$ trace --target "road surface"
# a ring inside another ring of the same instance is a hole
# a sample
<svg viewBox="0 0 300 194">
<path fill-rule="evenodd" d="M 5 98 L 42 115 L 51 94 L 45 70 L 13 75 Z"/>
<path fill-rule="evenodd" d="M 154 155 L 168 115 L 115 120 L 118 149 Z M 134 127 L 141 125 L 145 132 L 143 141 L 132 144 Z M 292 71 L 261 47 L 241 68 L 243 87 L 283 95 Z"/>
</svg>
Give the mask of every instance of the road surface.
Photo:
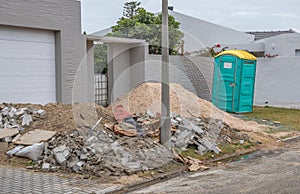
<svg viewBox="0 0 300 194">
<path fill-rule="evenodd" d="M 164 182 L 153 185 L 147 188 L 132 192 L 133 193 L 195 193 L 199 194 L 203 193 L 224 194 L 246 193 L 261 194 L 282 194 L 300 194 L 300 141 L 292 145 L 288 148 L 275 151 L 271 151 L 250 155 L 248 159 L 243 159 L 240 161 L 232 163 L 226 168 L 191 174 L 186 174 L 180 177 L 174 178 Z"/>
</svg>

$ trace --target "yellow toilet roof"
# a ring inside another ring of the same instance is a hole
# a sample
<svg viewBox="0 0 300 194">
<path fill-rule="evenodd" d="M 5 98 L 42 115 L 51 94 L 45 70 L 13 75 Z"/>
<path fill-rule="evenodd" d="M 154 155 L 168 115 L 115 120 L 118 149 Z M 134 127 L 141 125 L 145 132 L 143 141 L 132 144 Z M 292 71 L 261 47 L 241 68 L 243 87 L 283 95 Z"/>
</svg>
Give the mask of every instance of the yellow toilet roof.
<svg viewBox="0 0 300 194">
<path fill-rule="evenodd" d="M 224 51 L 215 56 L 216 57 L 218 57 L 224 55 L 234 55 L 242 59 L 251 60 L 257 60 L 257 58 L 253 55 L 246 51 L 242 50 L 228 50 Z"/>
</svg>

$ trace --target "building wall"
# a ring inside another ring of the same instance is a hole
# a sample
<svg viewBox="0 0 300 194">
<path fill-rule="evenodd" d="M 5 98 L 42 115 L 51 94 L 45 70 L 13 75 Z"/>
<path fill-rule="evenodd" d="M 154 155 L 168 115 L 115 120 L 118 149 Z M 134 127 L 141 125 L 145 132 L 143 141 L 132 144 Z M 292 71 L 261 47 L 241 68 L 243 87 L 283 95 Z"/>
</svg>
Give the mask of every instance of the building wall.
<svg viewBox="0 0 300 194">
<path fill-rule="evenodd" d="M 109 43 L 108 46 L 108 94 L 109 104 L 115 100 L 131 90 L 138 85 L 144 82 L 145 78 L 145 70 L 144 72 L 145 64 L 145 53 L 146 49 L 144 44 L 135 44 L 113 43 Z"/>
<path fill-rule="evenodd" d="M 265 52 L 266 54 L 277 55 L 285 57 L 295 57 L 296 55 L 295 51 L 297 50 L 295 49 L 300 49 L 300 33 L 294 33 L 290 34 L 285 34 L 269 38 L 261 40 L 265 45 Z"/>
<path fill-rule="evenodd" d="M 185 65 L 186 61 L 185 57 L 181 56 L 170 56 L 170 83 L 178 83 L 182 85 L 186 89 L 192 92 L 196 95 L 200 94 L 199 93 L 199 88 L 196 86 L 200 86 L 198 82 L 201 82 L 200 85 L 207 85 L 210 91 L 206 90 L 207 94 L 201 94 L 204 96 L 210 96 L 211 94 L 212 81 L 213 71 L 213 58 L 201 57 L 191 56 L 187 57 L 188 63 L 192 63 L 195 71 L 201 72 L 202 75 L 194 75 L 199 77 L 203 76 L 204 80 L 202 79 L 192 79 L 193 77 L 187 71 Z M 161 82 L 161 56 L 157 55 L 146 55 L 145 73 L 145 82 Z"/>
<path fill-rule="evenodd" d="M 93 85 L 93 82 L 88 83 L 88 77 L 93 75 L 88 75 L 92 71 L 87 66 L 88 64 L 84 58 L 86 50 L 86 39 L 81 33 L 81 13 L 80 2 L 75 0 L 43 0 L 39 1 L 33 0 L 7 0 L 0 3 L 0 25 L 5 25 L 21 27 L 51 30 L 55 32 L 56 36 L 56 78 L 57 102 L 70 103 L 74 100 L 77 101 L 93 101 L 93 96 L 89 96 L 91 88 L 86 87 L 89 84 Z"/>
<path fill-rule="evenodd" d="M 276 57 L 278 58 L 259 58 L 258 61 L 256 77 L 254 104 L 259 105 L 270 105 L 292 107 L 300 107 L 300 78 L 299 74 L 300 70 L 300 58 L 297 57 L 291 58 Z"/>
</svg>

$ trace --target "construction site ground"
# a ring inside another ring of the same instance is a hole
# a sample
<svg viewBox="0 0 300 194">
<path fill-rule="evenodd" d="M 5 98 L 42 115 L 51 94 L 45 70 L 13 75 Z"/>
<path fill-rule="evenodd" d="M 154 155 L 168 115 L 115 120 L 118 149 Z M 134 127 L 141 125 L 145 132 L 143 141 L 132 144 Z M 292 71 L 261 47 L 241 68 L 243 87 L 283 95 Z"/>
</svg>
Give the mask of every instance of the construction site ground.
<svg viewBox="0 0 300 194">
<path fill-rule="evenodd" d="M 102 191 L 117 190 L 125 186 L 133 185 L 166 176 L 170 176 L 192 168 L 188 168 L 187 164 L 195 161 L 190 157 L 194 154 L 179 153 L 180 157 L 177 157 L 156 168 L 123 173 L 115 172 L 115 169 L 111 169 L 110 175 L 98 176 L 94 173 L 90 174 L 86 173 L 77 173 L 67 170 L 52 172 L 43 172 L 39 169 L 33 167 L 37 164 L 29 159 L 21 157 L 9 156 L 5 153 L 13 147 L 13 143 L 0 142 L 0 168 L 3 180 L 10 185 L 7 189 L 14 187 L 14 181 L 28 177 L 33 180 L 24 181 L 23 187 L 32 192 L 39 190 L 44 192 L 65 193 L 91 193 L 94 191 Z M 19 134 L 21 135 L 37 129 L 57 132 L 56 137 L 72 139 L 71 143 L 77 141 L 73 134 L 74 129 L 88 133 L 87 129 L 93 128 L 95 133 L 104 131 L 110 138 L 115 139 L 121 137 L 121 140 L 128 144 L 132 138 L 128 137 L 115 136 L 114 131 L 110 124 L 117 123 L 114 117 L 114 113 L 115 107 L 121 104 L 132 114 L 144 113 L 150 110 L 154 113 L 159 112 L 160 103 L 160 88 L 159 84 L 152 83 L 150 84 L 144 84 L 139 86 L 107 108 L 92 104 L 74 104 L 70 105 L 54 104 L 41 105 L 25 104 L 0 104 L 0 110 L 6 107 L 13 107 L 17 109 L 26 108 L 45 111 L 44 115 L 33 114 L 33 121 Z M 236 149 L 217 155 L 210 152 L 206 155 L 196 158 L 196 169 L 203 170 L 225 166 L 227 161 L 231 161 L 242 155 L 259 150 L 267 150 L 279 148 L 285 145 L 280 139 L 290 136 L 295 136 L 300 134 L 294 131 L 278 131 L 278 133 L 269 133 L 270 129 L 276 128 L 278 124 L 277 120 L 274 125 L 265 125 L 269 123 L 258 124 L 257 122 L 241 120 L 239 115 L 232 115 L 224 112 L 216 108 L 209 102 L 199 98 L 193 94 L 185 90 L 178 83 L 171 85 L 171 111 L 180 115 L 179 119 L 188 117 L 217 120 L 221 120 L 224 125 L 236 132 L 246 134 L 251 140 L 251 145 L 243 144 L 244 146 L 231 143 Z M 44 187 L 42 183 L 35 189 L 34 182 L 48 183 L 46 181 L 52 181 L 53 187 Z M 157 136 L 153 135 L 153 141 L 157 141 Z M 102 118 L 99 125 L 95 125 L 100 118 Z M 154 143 L 155 149 L 162 149 Z M 139 142 L 139 138 L 133 138 L 132 140 Z M 85 184 L 81 184 L 80 189 L 78 186 L 78 181 Z M 195 162 L 191 165 L 195 168 Z M 91 187 L 88 185 L 99 185 Z M 58 187 L 61 181 L 62 186 Z M 148 122 L 147 118 L 144 122 Z"/>
</svg>

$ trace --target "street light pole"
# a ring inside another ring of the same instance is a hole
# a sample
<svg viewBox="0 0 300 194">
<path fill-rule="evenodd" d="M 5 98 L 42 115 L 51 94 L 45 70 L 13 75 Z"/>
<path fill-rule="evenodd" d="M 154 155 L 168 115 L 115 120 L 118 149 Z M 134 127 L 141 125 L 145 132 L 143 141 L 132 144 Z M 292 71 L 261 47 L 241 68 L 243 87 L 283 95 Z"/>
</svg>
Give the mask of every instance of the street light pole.
<svg viewBox="0 0 300 194">
<path fill-rule="evenodd" d="M 170 148 L 171 144 L 171 131 L 170 104 L 170 97 L 169 76 L 169 42 L 168 21 L 168 0 L 162 0 L 162 75 L 161 92 L 162 110 L 160 138 L 160 143 Z"/>
</svg>

